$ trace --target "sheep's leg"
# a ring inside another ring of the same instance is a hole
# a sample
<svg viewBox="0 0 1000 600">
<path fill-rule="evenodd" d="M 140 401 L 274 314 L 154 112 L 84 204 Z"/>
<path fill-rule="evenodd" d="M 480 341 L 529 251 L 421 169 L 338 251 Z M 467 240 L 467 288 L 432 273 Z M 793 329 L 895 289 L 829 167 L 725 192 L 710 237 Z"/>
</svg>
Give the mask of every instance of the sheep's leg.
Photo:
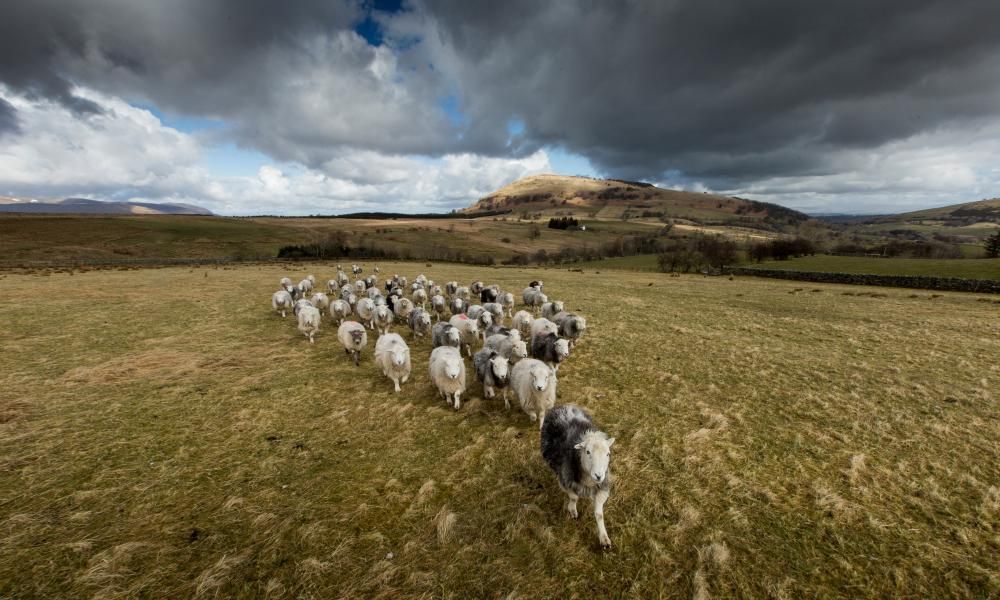
<svg viewBox="0 0 1000 600">
<path fill-rule="evenodd" d="M 455 392 L 454 397 L 454 408 L 456 411 L 460 409 L 460 392 Z"/>
<path fill-rule="evenodd" d="M 602 547 L 610 547 L 612 544 L 605 527 L 603 508 L 605 503 L 609 496 L 608 490 L 599 490 L 594 497 L 594 514 L 597 524 L 600 543 Z"/>
<path fill-rule="evenodd" d="M 543 428 L 545 416 L 545 412 L 543 409 L 539 414 L 539 426 L 540 432 L 542 428 Z"/>
<path fill-rule="evenodd" d="M 408 375 L 404 375 L 401 381 L 401 383 L 406 383 L 408 379 L 409 375 L 407 374 Z"/>
<path fill-rule="evenodd" d="M 394 384 L 394 391 L 397 393 L 401 391 L 399 380 L 397 377 L 392 377 L 392 380 Z"/>
<path fill-rule="evenodd" d="M 507 390 L 505 389 L 504 388 L 503 395 L 505 405 L 505 409 L 508 410 L 510 409 L 510 405 L 507 394 Z"/>
<path fill-rule="evenodd" d="M 566 504 L 566 509 L 570 515 L 573 519 L 577 519 L 579 516 L 578 512 L 577 507 L 578 496 L 574 493 L 567 490 L 568 500 Z"/>
</svg>

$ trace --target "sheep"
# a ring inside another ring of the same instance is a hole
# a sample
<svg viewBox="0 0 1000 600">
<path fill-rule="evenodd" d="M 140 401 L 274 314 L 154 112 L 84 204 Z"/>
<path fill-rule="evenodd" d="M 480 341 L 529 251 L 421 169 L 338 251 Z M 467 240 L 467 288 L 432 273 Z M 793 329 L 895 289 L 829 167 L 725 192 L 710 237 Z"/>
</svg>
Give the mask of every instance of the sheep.
<svg viewBox="0 0 1000 600">
<path fill-rule="evenodd" d="M 394 315 L 404 322 L 407 322 L 409 316 L 415 308 L 413 302 L 406 298 L 401 297 L 394 301 L 393 309 Z"/>
<path fill-rule="evenodd" d="M 316 280 L 315 276 L 313 274 L 309 274 L 306 278 L 307 279 L 315 286 Z"/>
<path fill-rule="evenodd" d="M 353 312 L 349 303 L 344 300 L 336 300 L 329 306 L 329 312 L 332 319 L 337 321 L 338 325 L 343 323 Z"/>
<path fill-rule="evenodd" d="M 308 300 L 304 299 L 305 298 L 296 300 L 293 306 L 293 313 L 297 316 L 300 311 L 305 307 L 312 307 L 312 305 Z"/>
<path fill-rule="evenodd" d="M 477 377 L 482 384 L 485 398 L 490 399 L 495 397 L 497 389 L 502 389 L 505 407 L 509 411 L 510 405 L 507 395 L 507 391 L 509 380 L 509 361 L 494 350 L 484 348 L 475 354 L 473 360 Z"/>
<path fill-rule="evenodd" d="M 469 287 L 469 291 L 474 295 L 479 296 L 486 285 L 481 281 L 474 281 Z"/>
<path fill-rule="evenodd" d="M 592 499 L 600 546 L 607 548 L 612 545 L 605 526 L 603 508 L 609 496 L 612 483 L 610 467 L 611 451 L 615 438 L 609 437 L 594 424 L 589 414 L 575 405 L 561 405 L 550 412 L 541 431 L 540 446 L 542 457 L 556 475 L 560 488 L 569 496 L 565 507 L 573 519 L 578 518 L 577 501 L 580 497 Z"/>
<path fill-rule="evenodd" d="M 374 317 L 374 322 L 380 334 L 382 335 L 389 333 L 391 326 L 394 322 L 394 318 L 388 307 L 384 305 L 375 306 Z"/>
<path fill-rule="evenodd" d="M 540 334 L 532 338 L 531 349 L 532 357 L 544 361 L 557 373 L 561 363 L 569 356 L 570 350 L 569 341 L 560 337 L 554 333 Z"/>
<path fill-rule="evenodd" d="M 497 301 L 507 312 L 507 317 L 513 317 L 513 309 L 515 305 L 515 298 L 513 294 L 508 292 L 500 294 Z"/>
<path fill-rule="evenodd" d="M 375 299 L 376 297 L 381 295 L 379 289 L 376 287 L 371 287 L 365 290 L 365 294 L 368 298 Z"/>
<path fill-rule="evenodd" d="M 283 318 L 286 317 L 286 312 L 292 308 L 293 301 L 290 293 L 285 290 L 278 290 L 272 296 L 272 306 L 274 310 L 280 313 Z"/>
<path fill-rule="evenodd" d="M 293 283 L 291 279 L 287 277 L 283 277 L 280 279 L 279 286 L 282 288 L 287 288 L 293 285 Z"/>
<path fill-rule="evenodd" d="M 488 337 L 497 334 L 502 334 L 506 336 L 509 336 L 517 340 L 521 340 L 521 335 L 519 330 L 509 328 L 499 324 L 493 324 L 485 330 Z"/>
<path fill-rule="evenodd" d="M 569 340 L 570 348 L 573 348 L 578 340 L 586 330 L 587 326 L 585 318 L 571 313 L 558 322 L 559 335 Z"/>
<path fill-rule="evenodd" d="M 485 343 L 486 330 L 493 325 L 493 318 L 491 313 L 483 311 L 481 312 L 476 320 L 479 328 L 482 332 L 483 340 Z"/>
<path fill-rule="evenodd" d="M 458 285 L 457 281 L 450 281 L 445 283 L 445 288 L 446 292 L 449 297 L 454 297 L 459 286 Z"/>
<path fill-rule="evenodd" d="M 443 295 L 443 291 L 440 285 L 431 285 L 428 289 L 428 294 L 432 297 L 436 295 Z"/>
<path fill-rule="evenodd" d="M 534 320 L 533 315 L 527 311 L 522 310 L 513 315 L 511 327 L 517 329 L 521 332 L 523 338 L 530 339 L 531 325 Z"/>
<path fill-rule="evenodd" d="M 548 301 L 547 296 L 543 293 L 534 288 L 526 288 L 523 295 L 524 305 L 531 307 L 533 312 Z"/>
<path fill-rule="evenodd" d="M 326 294 L 321 292 L 316 292 L 310 300 L 310 303 L 321 311 L 327 309 L 330 303 L 329 299 Z"/>
<path fill-rule="evenodd" d="M 321 314 L 318 308 L 309 304 L 301 307 L 297 310 L 298 329 L 308 338 L 310 343 L 314 343 L 314 336 L 320 330 Z"/>
<path fill-rule="evenodd" d="M 366 298 L 362 298 L 356 302 L 354 309 L 361 322 L 365 324 L 369 329 L 374 329 L 374 315 L 376 306 L 373 300 Z"/>
<path fill-rule="evenodd" d="M 463 314 L 452 316 L 449 322 L 453 326 L 458 329 L 462 337 L 462 346 L 471 358 L 472 352 L 471 346 L 479 337 L 479 329 L 477 321 Z"/>
<path fill-rule="evenodd" d="M 422 289 L 416 289 L 412 294 L 412 300 L 414 304 L 419 305 L 421 309 L 425 308 L 428 297 L 426 290 Z"/>
<path fill-rule="evenodd" d="M 488 337 L 483 348 L 489 348 L 494 350 L 506 358 L 511 364 L 515 364 L 528 356 L 528 352 L 526 342 L 508 335 L 496 334 Z"/>
<path fill-rule="evenodd" d="M 347 299 L 348 296 L 355 293 L 355 288 L 351 285 L 343 285 L 340 289 L 340 295 L 341 299 Z"/>
<path fill-rule="evenodd" d="M 466 314 L 465 313 L 468 307 L 468 303 L 464 300 L 458 297 L 456 297 L 451 300 L 449 305 L 449 309 L 452 315 Z"/>
<path fill-rule="evenodd" d="M 373 288 L 377 287 L 378 278 L 374 275 L 371 275 L 364 279 L 366 288 Z"/>
<path fill-rule="evenodd" d="M 361 352 L 367 344 L 367 334 L 364 326 L 356 321 L 345 321 L 338 327 L 338 339 L 345 349 L 348 356 L 353 357 L 356 367 L 360 362 Z"/>
<path fill-rule="evenodd" d="M 563 301 L 554 300 L 541 305 L 540 313 L 542 317 L 550 319 L 556 314 L 564 311 L 564 305 Z"/>
<path fill-rule="evenodd" d="M 394 392 L 401 392 L 400 383 L 407 383 L 411 370 L 410 351 L 402 337 L 397 334 L 390 333 L 377 338 L 374 354 L 376 364 L 380 367 L 384 375 L 392 380 L 394 385 Z"/>
<path fill-rule="evenodd" d="M 530 417 L 532 422 L 539 421 L 540 430 L 544 423 L 546 411 L 550 410 L 555 404 L 557 388 L 557 381 L 556 374 L 543 362 L 535 359 L 525 358 L 516 363 L 511 372 L 511 386 L 517 396 L 522 409 Z"/>
<path fill-rule="evenodd" d="M 376 274 L 380 273 L 380 269 L 377 265 L 373 268 L 373 272 Z"/>
<path fill-rule="evenodd" d="M 483 304 L 496 302 L 497 298 L 499 294 L 499 289 L 497 285 L 492 285 L 483 288 L 479 293 L 480 299 Z"/>
<path fill-rule="evenodd" d="M 346 297 L 345 301 L 351 306 L 352 310 L 356 310 L 356 307 L 358 303 L 358 298 L 355 294 L 351 293 Z"/>
<path fill-rule="evenodd" d="M 342 287 L 350 284 L 350 279 L 348 275 L 344 272 L 338 268 L 338 272 L 336 278 L 339 286 Z"/>
<path fill-rule="evenodd" d="M 475 304 L 467 307 L 465 313 L 469 318 L 474 319 L 478 319 L 479 317 L 485 310 L 482 305 Z"/>
<path fill-rule="evenodd" d="M 550 320 L 543 318 L 538 318 L 533 321 L 531 325 L 529 338 L 533 345 L 536 336 L 558 333 L 558 326 Z"/>
<path fill-rule="evenodd" d="M 504 316 L 504 311 L 503 307 L 499 304 L 495 302 L 490 302 L 482 305 L 485 310 L 491 314 L 493 318 L 493 322 L 499 324 L 503 322 Z"/>
<path fill-rule="evenodd" d="M 529 283 L 528 286 L 529 287 L 537 288 L 540 292 L 543 288 L 543 282 L 540 280 L 536 280 Z"/>
<path fill-rule="evenodd" d="M 340 291 L 340 286 L 339 282 L 335 279 L 330 279 L 327 283 L 329 294 L 332 295 L 338 294 Z"/>
<path fill-rule="evenodd" d="M 355 290 L 357 294 L 364 294 L 367 288 L 367 287 L 364 281 L 359 279 L 354 282 Z"/>
<path fill-rule="evenodd" d="M 456 290 L 453 296 L 461 299 L 467 302 L 469 301 L 471 296 L 469 288 L 463 286 L 459 286 Z"/>
<path fill-rule="evenodd" d="M 432 347 L 436 348 L 440 346 L 448 346 L 456 348 L 460 348 L 461 344 L 461 332 L 457 329 L 447 322 L 440 322 L 435 324 L 432 330 Z"/>
<path fill-rule="evenodd" d="M 304 297 L 308 294 L 312 292 L 313 288 L 313 282 L 308 279 L 304 279 L 299 282 L 298 287 L 301 296 Z"/>
<path fill-rule="evenodd" d="M 410 328 L 413 333 L 414 338 L 421 338 L 431 331 L 431 318 L 429 313 L 421 308 L 417 308 L 411 312 L 408 319 Z"/>
<path fill-rule="evenodd" d="M 400 276 L 398 279 L 397 284 L 399 288 L 404 289 L 405 289 L 408 283 L 408 279 L 404 276 Z"/>
<path fill-rule="evenodd" d="M 289 285 L 284 286 L 284 290 L 292 297 L 293 301 L 296 301 L 301 298 L 302 294 L 300 287 L 297 285 L 293 285 L 289 284 Z"/>
<path fill-rule="evenodd" d="M 458 349 L 447 346 L 441 346 L 434 349 L 430 355 L 429 370 L 430 377 L 445 401 L 451 403 L 452 399 L 455 411 L 460 409 L 460 397 L 466 387 L 466 375 L 464 362 Z"/>
<path fill-rule="evenodd" d="M 356 264 L 352 264 L 352 273 L 356 276 L 362 273 L 364 269 L 360 266 Z"/>
<path fill-rule="evenodd" d="M 436 316 L 438 322 L 440 322 L 442 315 L 444 315 L 448 309 L 448 305 L 447 301 L 443 295 L 437 294 L 430 298 L 432 309 Z"/>
</svg>

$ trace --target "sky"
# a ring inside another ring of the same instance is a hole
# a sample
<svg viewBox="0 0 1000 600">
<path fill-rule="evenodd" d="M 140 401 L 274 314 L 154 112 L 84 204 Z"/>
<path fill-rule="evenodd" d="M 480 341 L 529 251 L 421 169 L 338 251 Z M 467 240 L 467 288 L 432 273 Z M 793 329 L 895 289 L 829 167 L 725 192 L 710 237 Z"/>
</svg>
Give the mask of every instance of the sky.
<svg viewBox="0 0 1000 600">
<path fill-rule="evenodd" d="M 254 0 L 8 0 L 0 17 L 0 195 L 43 199 L 67 197 L 193 203 L 221 214 L 334 214 L 359 211 L 440 212 L 463 207 L 521 176 L 543 173 L 636 179 L 675 189 L 706 191 L 767 201 L 812 213 L 892 213 L 1000 196 L 1000 2 L 977 0 L 845 0 L 821 3 L 796 0 L 623 0 L 619 2 L 511 0 L 503 3 L 467 0 L 302 0 L 288 3 Z"/>
</svg>

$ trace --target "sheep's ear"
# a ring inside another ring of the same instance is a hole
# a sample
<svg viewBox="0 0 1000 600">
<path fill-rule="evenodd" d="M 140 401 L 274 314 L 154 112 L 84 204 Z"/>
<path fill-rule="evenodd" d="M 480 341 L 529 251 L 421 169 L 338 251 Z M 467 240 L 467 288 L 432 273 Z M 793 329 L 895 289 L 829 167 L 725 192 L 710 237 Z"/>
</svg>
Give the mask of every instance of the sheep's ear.
<svg viewBox="0 0 1000 600">
<path fill-rule="evenodd" d="M 580 450 L 584 449 L 585 445 L 583 442 L 573 445 L 576 450 Z"/>
<path fill-rule="evenodd" d="M 607 441 L 608 446 L 610 447 L 614 444 L 615 440 L 616 439 L 612 437 L 613 438 L 609 438 Z"/>
</svg>

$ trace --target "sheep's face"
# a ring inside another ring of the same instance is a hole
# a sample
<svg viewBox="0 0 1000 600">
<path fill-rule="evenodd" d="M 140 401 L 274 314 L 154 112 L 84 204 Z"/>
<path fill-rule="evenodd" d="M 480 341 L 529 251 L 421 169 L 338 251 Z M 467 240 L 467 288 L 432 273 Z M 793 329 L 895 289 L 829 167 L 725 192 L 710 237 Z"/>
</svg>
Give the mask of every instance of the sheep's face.
<svg viewBox="0 0 1000 600">
<path fill-rule="evenodd" d="M 532 385 L 535 390 L 540 392 L 545 390 L 548 387 L 550 379 L 552 376 L 552 372 L 548 367 L 542 366 L 538 366 L 531 370 L 532 380 Z"/>
<path fill-rule="evenodd" d="M 494 378 L 500 381 L 506 381 L 509 375 L 509 363 L 508 359 L 502 356 L 495 356 L 489 361 Z"/>
<path fill-rule="evenodd" d="M 493 324 L 493 320 L 492 315 L 488 312 L 483 312 L 479 317 L 478 322 L 484 329 L 489 327 Z"/>
<path fill-rule="evenodd" d="M 444 373 L 448 379 L 455 380 L 459 377 L 461 370 L 462 363 L 461 358 L 450 357 L 445 360 L 444 367 Z"/>
<path fill-rule="evenodd" d="M 558 358 L 561 361 L 568 357 L 570 352 L 568 340 L 564 339 L 560 339 L 555 342 L 555 351 Z"/>
<path fill-rule="evenodd" d="M 521 334 L 520 330 L 516 329 L 510 329 L 507 334 L 509 338 L 513 341 L 521 341 Z"/>
<path fill-rule="evenodd" d="M 528 354 L 527 350 L 526 341 L 518 341 L 513 344 L 512 349 L 511 356 L 520 359 L 526 358 Z"/>
<path fill-rule="evenodd" d="M 602 434 L 591 434 L 585 435 L 584 440 L 574 446 L 579 453 L 582 470 L 596 483 L 600 483 L 608 476 L 611 456 L 611 447 L 616 439 L 607 438 Z"/>
<path fill-rule="evenodd" d="M 543 304 L 549 301 L 545 294 L 538 294 L 537 299 L 538 304 Z"/>
<path fill-rule="evenodd" d="M 479 330 L 477 322 L 473 320 L 466 321 L 467 330 L 469 334 L 478 334 Z"/>
<path fill-rule="evenodd" d="M 461 337 L 459 332 L 457 328 L 452 328 L 447 331 L 447 336 L 448 340 L 451 345 L 456 346 L 460 344 Z"/>
<path fill-rule="evenodd" d="M 553 313 L 558 313 L 563 311 L 564 309 L 564 302 L 562 301 L 555 301 L 551 304 L 553 304 L 552 309 L 553 307 Z"/>
<path fill-rule="evenodd" d="M 425 313 L 421 313 L 417 320 L 420 328 L 425 329 L 431 325 L 431 319 L 429 314 Z"/>
<path fill-rule="evenodd" d="M 351 339 L 355 347 L 359 347 L 363 344 L 365 335 L 365 331 L 356 329 L 350 331 Z"/>
<path fill-rule="evenodd" d="M 397 367 L 402 367 L 406 362 L 409 354 L 409 350 L 405 348 L 397 347 L 392 350 L 391 355 L 392 364 Z"/>
<path fill-rule="evenodd" d="M 387 320 L 389 317 L 389 312 L 387 306 L 383 305 L 379 305 L 376 309 L 375 314 L 376 318 L 380 320 Z"/>
</svg>

